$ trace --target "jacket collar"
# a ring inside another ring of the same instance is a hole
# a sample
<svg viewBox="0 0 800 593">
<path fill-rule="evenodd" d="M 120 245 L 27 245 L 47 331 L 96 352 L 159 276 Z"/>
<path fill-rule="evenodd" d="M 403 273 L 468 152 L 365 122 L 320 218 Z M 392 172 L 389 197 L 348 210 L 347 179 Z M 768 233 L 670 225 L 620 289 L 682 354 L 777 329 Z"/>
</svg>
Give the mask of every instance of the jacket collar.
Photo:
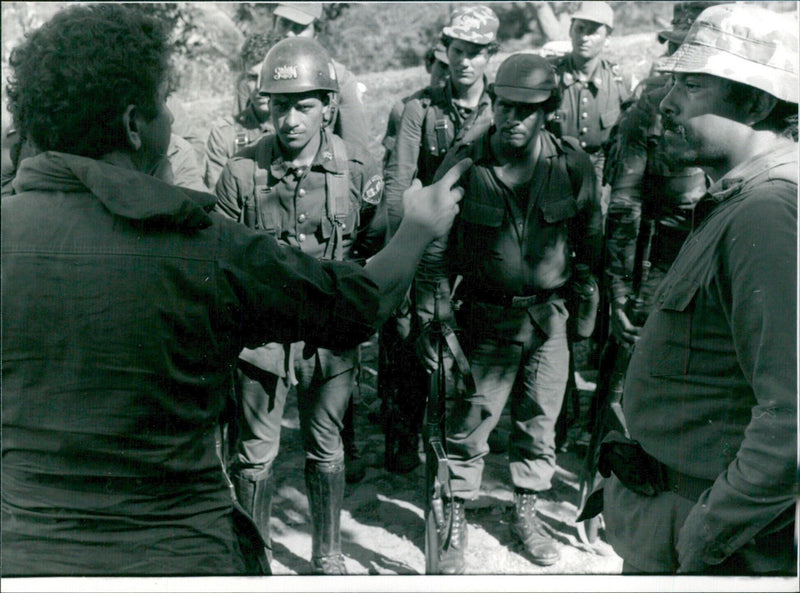
<svg viewBox="0 0 800 593">
<path fill-rule="evenodd" d="M 15 192 L 37 191 L 89 192 L 99 199 L 111 213 L 127 219 L 149 223 L 156 223 L 183 228 L 204 228 L 211 225 L 211 219 L 206 212 L 214 206 L 216 198 L 211 194 L 171 185 L 153 177 L 120 165 L 120 161 L 111 157 L 99 160 L 59 152 L 49 151 L 24 160 L 20 165 L 14 184 Z"/>
<path fill-rule="evenodd" d="M 487 167 L 491 167 L 497 164 L 497 160 L 491 150 L 490 139 L 491 135 L 496 132 L 496 127 L 494 124 L 475 141 L 472 157 L 475 165 Z M 554 135 L 545 129 L 540 130 L 541 149 L 539 155 L 539 160 L 544 159 L 551 159 L 563 153 L 563 150 L 558 143 Z"/>
<path fill-rule="evenodd" d="M 329 137 L 330 132 L 326 129 L 320 131 L 321 140 L 319 148 L 315 157 L 311 165 L 311 169 L 321 169 L 326 172 L 334 173 L 338 171 L 331 140 Z M 272 135 L 269 140 L 272 144 L 271 149 L 272 160 L 269 165 L 271 175 L 277 179 L 281 179 L 290 173 L 297 171 L 296 176 L 297 178 L 301 177 L 304 171 L 298 171 L 297 168 L 293 167 L 291 162 L 285 160 L 281 153 L 277 135 Z"/>
</svg>

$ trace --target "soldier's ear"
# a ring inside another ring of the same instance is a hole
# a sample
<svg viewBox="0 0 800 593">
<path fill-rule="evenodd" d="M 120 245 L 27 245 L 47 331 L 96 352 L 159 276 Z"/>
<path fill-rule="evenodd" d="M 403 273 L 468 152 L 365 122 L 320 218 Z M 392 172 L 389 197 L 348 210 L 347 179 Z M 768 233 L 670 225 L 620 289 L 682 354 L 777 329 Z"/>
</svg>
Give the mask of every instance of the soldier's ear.
<svg viewBox="0 0 800 593">
<path fill-rule="evenodd" d="M 141 149 L 143 143 L 140 131 L 140 127 L 139 123 L 140 115 L 138 108 L 134 105 L 130 103 L 126 108 L 122 115 L 123 133 L 130 148 L 135 152 Z"/>
<path fill-rule="evenodd" d="M 746 123 L 751 126 L 754 126 L 768 117 L 777 104 L 777 100 L 774 96 L 762 91 L 756 91 L 752 96 L 748 111 Z"/>
</svg>

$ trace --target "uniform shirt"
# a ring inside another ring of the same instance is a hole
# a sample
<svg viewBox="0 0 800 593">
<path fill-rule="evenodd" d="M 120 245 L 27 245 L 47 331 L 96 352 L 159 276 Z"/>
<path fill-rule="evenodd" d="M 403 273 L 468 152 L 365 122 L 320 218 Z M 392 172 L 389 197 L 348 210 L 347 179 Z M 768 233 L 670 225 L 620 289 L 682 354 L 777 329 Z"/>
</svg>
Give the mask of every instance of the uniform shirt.
<svg viewBox="0 0 800 593">
<path fill-rule="evenodd" d="M 422 294 L 427 294 L 445 278 L 461 273 L 464 278 L 463 296 L 475 292 L 514 296 L 523 296 L 562 287 L 571 276 L 573 251 L 577 260 L 588 264 L 595 272 L 599 263 L 598 253 L 602 240 L 602 219 L 592 166 L 585 152 L 567 147 L 545 130 L 541 134 L 541 151 L 530 182 L 524 191 L 514 191 L 500 180 L 493 169 L 499 164 L 490 147 L 492 128 L 471 143 L 459 146 L 448 154 L 436 176 L 441 175 L 454 163 L 468 156 L 475 164 L 462 176 L 461 183 L 466 190 L 460 213 L 447 240 L 439 240 L 430 245 L 421 263 L 416 279 Z M 419 296 L 422 318 L 432 302 L 432 296 Z"/>
<path fill-rule="evenodd" d="M 210 131 L 206 145 L 204 164 L 203 181 L 209 189 L 213 189 L 225 164 L 240 150 L 250 144 L 257 142 L 263 135 L 274 132 L 274 128 L 267 114 L 265 121 L 261 121 L 253 109 L 252 105 L 248 103 L 247 107 L 235 116 L 228 116 L 217 121 Z"/>
<path fill-rule="evenodd" d="M 182 137 L 172 134 L 169 142 L 166 162 L 170 167 L 162 175 L 154 174 L 159 178 L 178 186 L 204 192 L 209 192 L 202 180 L 202 174 L 195 157 L 195 152 L 191 144 Z"/>
<path fill-rule="evenodd" d="M 414 178 L 419 178 L 423 185 L 430 183 L 438 167 L 444 158 L 444 154 L 434 154 L 424 145 L 423 136 L 428 102 L 423 101 L 421 97 L 415 97 L 406 102 L 393 150 L 389 158 L 385 169 L 386 185 L 386 198 L 392 232 L 397 229 L 403 214 L 402 195 L 411 184 Z M 470 129 L 479 128 L 491 121 L 492 116 L 491 101 L 487 92 L 488 81 L 484 79 L 484 91 L 475 109 L 467 111 L 454 105 L 452 91 L 452 84 L 448 81 L 441 90 L 435 90 L 432 95 L 429 88 L 423 91 L 434 100 L 452 127 L 451 146 L 460 140 L 465 140 Z"/>
<path fill-rule="evenodd" d="M 288 342 L 307 338 L 329 348 L 352 348 L 372 335 L 379 304 L 376 286 L 360 267 L 346 262 L 320 262 L 295 250 L 280 248 L 274 239 L 204 210 L 214 204 L 213 196 L 171 186 L 156 179 L 112 164 L 51 151 L 23 160 L 14 183 L 17 194 L 4 199 L 2 222 L 3 411 L 2 516 L 3 575 L 167 574 L 230 574 L 242 570 L 234 546 L 231 496 L 215 451 L 215 429 L 231 388 L 231 369 L 241 348 L 274 340 Z"/>
<path fill-rule="evenodd" d="M 691 212 L 695 204 L 706 193 L 707 179 L 703 170 L 696 167 L 673 169 L 668 165 L 659 142 L 663 134 L 659 105 L 668 92 L 669 76 L 656 76 L 643 81 L 640 99 L 620 117 L 616 134 L 612 138 L 607 165 L 609 183 L 612 188 L 607 220 L 608 272 L 612 299 L 621 299 L 633 293 L 633 277 L 637 242 L 642 215 L 656 222 L 651 244 L 649 260 L 651 264 L 666 271 L 674 259 L 690 230 Z"/>
<path fill-rule="evenodd" d="M 335 240 L 327 210 L 326 173 L 343 173 L 344 169 L 334 157 L 330 133 L 325 131 L 321 133 L 320 147 L 311 166 L 303 169 L 292 168 L 282 157 L 276 135 L 264 136 L 259 144 L 246 148 L 224 168 L 216 188 L 218 200 L 216 211 L 230 218 L 251 224 L 243 215 L 248 199 L 255 195 L 258 218 L 252 226 L 266 230 L 274 235 L 282 244 L 297 247 L 315 257 L 323 257 L 329 241 Z M 349 214 L 342 227 L 345 243 L 344 258 L 363 260 L 377 252 L 385 244 L 386 230 L 386 216 L 383 198 L 383 179 L 379 166 L 360 146 L 345 143 L 347 152 L 347 171 L 349 175 Z M 254 172 L 258 168 L 265 172 L 264 185 L 256 191 Z M 261 155 L 266 153 L 260 143 L 267 143 L 272 162 L 261 162 Z"/>
<path fill-rule="evenodd" d="M 596 69 L 586 81 L 582 81 L 577 70 L 573 65 L 571 53 L 556 59 L 554 63 L 560 88 L 562 92 L 562 100 L 558 109 L 549 120 L 547 126 L 557 137 L 571 136 L 577 139 L 584 150 L 591 153 L 598 151 L 607 139 L 621 112 L 621 106 L 631 95 L 630 83 L 620 72 L 618 66 L 602 59 L 598 63 Z"/>
<path fill-rule="evenodd" d="M 656 295 L 656 304 L 643 329 L 628 366 L 623 403 L 630 435 L 653 457 L 678 472 L 715 481 L 713 487 L 702 495 L 688 518 L 677 542 L 681 565 L 695 566 L 697 558 L 714 565 L 750 540 L 783 512 L 791 508 L 796 499 L 797 461 L 797 143 L 787 149 L 765 153 L 737 166 L 709 189 L 710 195 L 695 206 L 694 230 L 679 253 Z"/>
</svg>

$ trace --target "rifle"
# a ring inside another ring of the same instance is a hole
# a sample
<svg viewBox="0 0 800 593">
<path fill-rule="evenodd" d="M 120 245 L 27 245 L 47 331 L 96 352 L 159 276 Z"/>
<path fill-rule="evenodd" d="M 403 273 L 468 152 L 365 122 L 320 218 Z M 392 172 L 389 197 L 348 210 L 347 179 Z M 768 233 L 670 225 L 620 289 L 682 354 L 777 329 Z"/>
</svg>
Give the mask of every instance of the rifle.
<svg viewBox="0 0 800 593">
<path fill-rule="evenodd" d="M 446 434 L 445 428 L 447 385 L 447 373 L 444 354 L 446 349 L 450 352 L 468 389 L 474 390 L 474 384 L 467 360 L 452 328 L 440 318 L 438 297 L 434 297 L 434 319 L 429 323 L 428 330 L 431 340 L 435 344 L 437 355 L 436 369 L 431 373 L 429 390 L 426 406 L 426 415 L 423 435 L 425 447 L 426 470 L 425 493 L 425 548 L 426 574 L 440 574 L 439 563 L 442 553 L 448 549 L 452 541 L 452 518 L 445 506 L 445 499 L 452 499 L 448 461 L 445 444 Z M 455 281 L 451 296 L 451 300 L 460 279 Z"/>
<path fill-rule="evenodd" d="M 590 440 L 583 462 L 579 492 L 580 499 L 577 522 L 579 538 L 585 543 L 591 545 L 596 541 L 599 524 L 599 514 L 602 509 L 602 497 L 592 495 L 602 479 L 598 471 L 600 445 L 609 430 L 619 430 L 627 435 L 627 429 L 622 407 L 622 399 L 625 376 L 633 348 L 626 344 L 621 344 L 611 336 L 602 352 L 597 388 L 592 403 Z M 634 295 L 625 303 L 626 314 L 633 324 L 642 326 L 647 315 L 646 304 L 643 289 L 648 280 L 651 267 L 650 254 L 655 228 L 655 218 L 643 217 L 637 242 L 633 281 Z"/>
</svg>

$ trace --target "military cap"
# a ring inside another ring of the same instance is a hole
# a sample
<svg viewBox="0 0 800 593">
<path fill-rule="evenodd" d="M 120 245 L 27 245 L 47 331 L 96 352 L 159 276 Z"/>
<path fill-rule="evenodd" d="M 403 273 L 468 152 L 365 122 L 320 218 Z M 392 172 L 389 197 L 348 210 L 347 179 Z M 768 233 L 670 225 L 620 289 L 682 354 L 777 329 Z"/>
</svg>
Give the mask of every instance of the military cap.
<svg viewBox="0 0 800 593">
<path fill-rule="evenodd" d="M 614 23 L 614 15 L 613 10 L 610 5 L 605 2 L 597 1 L 583 1 L 577 11 L 571 15 L 571 20 L 579 19 L 607 25 L 611 29 L 613 29 Z"/>
<path fill-rule="evenodd" d="M 723 2 L 697 1 L 692 2 L 675 2 L 673 9 L 673 17 L 670 23 L 673 29 L 660 31 L 658 34 L 658 39 L 660 43 L 670 42 L 678 44 L 682 43 L 693 23 L 700 14 L 708 7 L 720 4 Z"/>
<path fill-rule="evenodd" d="M 453 39 L 458 39 L 480 45 L 486 45 L 494 41 L 499 27 L 499 21 L 495 13 L 489 7 L 482 5 L 467 7 L 462 7 L 453 11 L 449 24 L 443 28 L 442 34 Z"/>
<path fill-rule="evenodd" d="M 538 55 L 530 53 L 517 53 L 508 57 L 500 66 L 496 74 L 493 90 L 496 96 L 514 102 L 532 104 L 543 102 L 550 98 L 557 87 L 557 83 L 555 70 L 547 59 Z"/>
<path fill-rule="evenodd" d="M 322 17 L 322 4 L 313 2 L 303 2 L 301 3 L 280 3 L 276 8 L 273 13 L 275 15 L 297 23 L 301 25 L 308 25 Z"/>
<path fill-rule="evenodd" d="M 798 43 L 797 20 L 791 15 L 755 6 L 736 3 L 713 6 L 703 11 L 694 22 L 680 47 L 660 65 L 660 70 L 669 72 L 709 74 L 745 84 L 766 92 L 781 100 L 793 103 L 798 103 Z"/>
</svg>

